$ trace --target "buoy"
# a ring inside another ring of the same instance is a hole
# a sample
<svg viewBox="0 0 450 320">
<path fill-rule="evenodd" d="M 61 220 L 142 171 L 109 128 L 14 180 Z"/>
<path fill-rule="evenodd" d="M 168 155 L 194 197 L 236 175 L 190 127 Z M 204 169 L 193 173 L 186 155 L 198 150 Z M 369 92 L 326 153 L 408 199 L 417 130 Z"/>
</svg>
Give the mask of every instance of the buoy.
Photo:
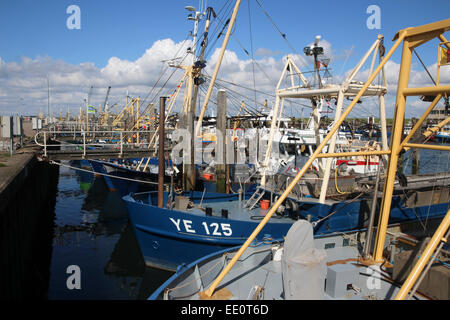
<svg viewBox="0 0 450 320">
<path fill-rule="evenodd" d="M 210 181 L 212 181 L 214 179 L 214 175 L 213 174 L 205 173 L 204 172 L 203 177 L 204 179 Z"/>
</svg>

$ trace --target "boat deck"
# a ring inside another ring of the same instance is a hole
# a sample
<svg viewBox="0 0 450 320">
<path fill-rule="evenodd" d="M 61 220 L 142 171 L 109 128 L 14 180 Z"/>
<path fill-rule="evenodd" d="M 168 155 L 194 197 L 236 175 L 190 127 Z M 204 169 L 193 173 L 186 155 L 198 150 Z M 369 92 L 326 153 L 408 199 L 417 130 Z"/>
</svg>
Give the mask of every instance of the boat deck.
<svg viewBox="0 0 450 320">
<path fill-rule="evenodd" d="M 186 203 L 177 207 L 177 195 L 174 196 L 174 204 L 171 210 L 179 211 L 203 217 L 210 207 L 211 213 L 211 217 L 222 218 L 222 212 L 226 210 L 228 219 L 242 221 L 260 222 L 270 209 L 262 210 L 258 204 L 253 209 L 245 208 L 244 207 L 246 201 L 251 195 L 247 193 L 245 199 L 239 201 L 238 195 L 234 194 L 223 194 L 211 193 L 193 192 L 194 193 L 185 192 L 180 198 L 179 202 L 183 202 L 189 201 L 189 205 L 186 209 Z M 150 192 L 146 193 L 137 193 L 132 196 L 136 201 L 141 202 L 150 206 L 157 204 L 157 192 Z M 292 223 L 295 221 L 287 215 L 275 215 L 270 220 L 271 223 Z M 169 195 L 166 191 L 164 197 L 164 203 L 167 204 Z"/>
<path fill-rule="evenodd" d="M 223 300 L 283 300 L 287 299 L 283 282 L 282 263 L 280 259 L 275 259 L 274 249 L 278 249 L 278 246 L 265 245 L 265 246 L 249 248 L 224 278 L 211 298 Z M 321 293 L 326 300 L 377 300 L 392 299 L 400 289 L 388 282 L 381 281 L 375 289 L 369 286 L 369 276 L 374 273 L 364 265 L 357 263 L 359 257 L 357 249 L 353 246 L 339 246 L 326 249 L 327 258 L 326 258 L 328 273 L 335 271 L 341 272 L 350 271 L 354 275 L 350 288 L 339 292 L 331 290 L 333 283 L 329 284 L 330 288 Z M 195 271 L 191 273 L 179 283 L 173 283 L 166 292 L 165 299 L 179 299 L 200 300 L 207 299 L 202 292 L 207 288 L 233 257 L 234 253 L 226 253 L 221 256 L 216 256 L 203 261 L 195 266 Z M 299 295 L 311 296 L 310 288 L 305 283 L 309 279 L 303 279 L 301 285 L 305 291 Z M 329 244 L 325 238 L 314 241 L 323 248 Z M 415 295 L 414 299 L 423 298 Z M 291 297 L 291 299 L 299 299 L 299 297 Z M 339 237 L 334 237 L 337 242 Z M 301 284 L 291 284 L 296 286 Z"/>
</svg>

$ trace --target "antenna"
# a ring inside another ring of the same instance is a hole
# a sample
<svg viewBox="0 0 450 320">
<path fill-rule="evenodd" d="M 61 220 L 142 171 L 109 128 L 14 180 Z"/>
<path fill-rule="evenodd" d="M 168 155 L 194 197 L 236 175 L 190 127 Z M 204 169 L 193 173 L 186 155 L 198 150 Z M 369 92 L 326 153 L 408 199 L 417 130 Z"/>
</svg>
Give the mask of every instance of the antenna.
<svg viewBox="0 0 450 320">
<path fill-rule="evenodd" d="M 314 42 L 314 46 L 318 46 L 318 44 L 321 38 L 321 35 L 317 35 Z"/>
<path fill-rule="evenodd" d="M 321 38 L 321 36 L 317 35 L 315 39 L 314 44 L 311 46 L 305 47 L 304 50 L 305 55 L 310 56 L 314 56 L 314 70 L 316 71 L 319 84 L 319 88 L 322 88 L 322 81 L 320 75 L 320 64 L 318 60 L 318 56 L 323 54 L 324 52 L 323 47 L 319 47 L 318 45 Z"/>
</svg>

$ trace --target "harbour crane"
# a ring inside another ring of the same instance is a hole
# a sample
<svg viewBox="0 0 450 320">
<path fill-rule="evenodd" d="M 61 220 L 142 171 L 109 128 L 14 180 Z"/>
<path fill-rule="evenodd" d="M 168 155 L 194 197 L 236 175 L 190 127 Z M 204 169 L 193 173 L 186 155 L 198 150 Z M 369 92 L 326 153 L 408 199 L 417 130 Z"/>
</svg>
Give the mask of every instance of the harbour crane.
<svg viewBox="0 0 450 320">
<path fill-rule="evenodd" d="M 110 92 L 111 86 L 108 86 L 108 87 L 105 99 L 104 106 L 104 111 L 107 115 L 108 111 L 108 100 Z"/>
</svg>

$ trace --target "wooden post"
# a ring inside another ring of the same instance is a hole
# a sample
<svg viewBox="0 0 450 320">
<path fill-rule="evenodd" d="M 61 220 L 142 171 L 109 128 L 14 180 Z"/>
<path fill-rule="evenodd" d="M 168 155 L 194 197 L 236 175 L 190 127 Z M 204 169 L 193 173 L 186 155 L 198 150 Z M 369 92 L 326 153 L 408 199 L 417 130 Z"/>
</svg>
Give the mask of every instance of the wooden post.
<svg viewBox="0 0 450 320">
<path fill-rule="evenodd" d="M 167 97 L 160 97 L 160 103 L 159 126 L 159 137 L 158 160 L 158 207 L 161 208 L 163 207 L 164 185 L 165 166 L 164 149 L 164 140 L 165 131 L 164 133 L 165 111 L 165 105 Z"/>
<path fill-rule="evenodd" d="M 188 131 L 191 137 L 190 144 L 190 153 L 189 155 L 190 163 L 184 165 L 185 171 L 185 178 L 186 190 L 195 190 L 196 181 L 195 160 L 195 139 L 196 137 L 194 131 L 195 116 L 195 112 L 188 111 L 186 115 L 187 116 L 186 121 Z"/>
<path fill-rule="evenodd" d="M 225 193 L 226 191 L 226 125 L 227 120 L 226 111 L 226 90 L 219 90 L 217 98 L 217 111 L 216 134 L 216 146 L 215 150 L 216 158 L 216 193 Z"/>
</svg>

